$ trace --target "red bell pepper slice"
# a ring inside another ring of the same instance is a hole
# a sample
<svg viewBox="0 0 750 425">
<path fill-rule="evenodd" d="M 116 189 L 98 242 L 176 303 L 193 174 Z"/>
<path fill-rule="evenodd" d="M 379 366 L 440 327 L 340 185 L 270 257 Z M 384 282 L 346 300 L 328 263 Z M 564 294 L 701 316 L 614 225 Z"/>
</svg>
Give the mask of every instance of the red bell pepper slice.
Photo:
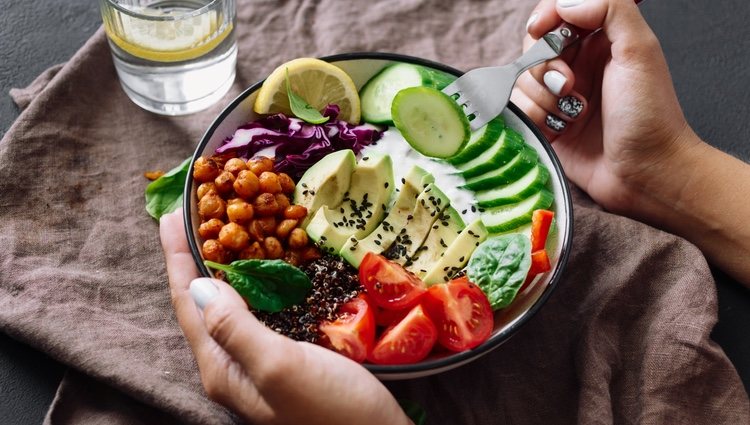
<svg viewBox="0 0 750 425">
<path fill-rule="evenodd" d="M 554 216 L 554 211 L 539 209 L 534 211 L 532 215 L 531 240 L 531 253 L 545 249 L 547 239 L 552 220 Z"/>
</svg>

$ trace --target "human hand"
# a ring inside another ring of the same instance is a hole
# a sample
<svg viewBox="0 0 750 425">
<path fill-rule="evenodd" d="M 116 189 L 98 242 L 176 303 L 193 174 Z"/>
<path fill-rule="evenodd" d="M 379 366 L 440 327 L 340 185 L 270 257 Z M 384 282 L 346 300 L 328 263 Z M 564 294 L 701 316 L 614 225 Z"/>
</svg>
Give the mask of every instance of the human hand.
<svg viewBox="0 0 750 425">
<path fill-rule="evenodd" d="M 313 344 L 294 341 L 267 328 L 251 314 L 242 298 L 225 282 L 213 279 L 200 278 L 187 244 L 181 210 L 162 217 L 160 224 L 161 241 L 164 248 L 172 300 L 178 321 L 193 351 L 199 367 L 202 381 L 209 398 L 231 409 L 248 422 L 260 424 L 406 424 L 411 423 L 387 389 L 370 373 L 360 365 L 332 351 Z"/>
<path fill-rule="evenodd" d="M 528 26 L 529 35 L 524 39 L 524 49 L 529 48 L 534 41 L 553 29 L 563 20 L 585 29 L 603 28 L 600 32 L 567 49 L 560 58 L 534 68 L 521 76 L 511 99 L 529 115 L 551 141 L 570 179 L 608 210 L 640 218 L 647 213 L 638 210 L 643 191 L 669 176 L 669 170 L 683 165 L 677 158 L 701 143 L 686 122 L 674 91 L 667 65 L 657 38 L 645 22 L 633 0 L 542 0 L 532 14 Z"/>
</svg>

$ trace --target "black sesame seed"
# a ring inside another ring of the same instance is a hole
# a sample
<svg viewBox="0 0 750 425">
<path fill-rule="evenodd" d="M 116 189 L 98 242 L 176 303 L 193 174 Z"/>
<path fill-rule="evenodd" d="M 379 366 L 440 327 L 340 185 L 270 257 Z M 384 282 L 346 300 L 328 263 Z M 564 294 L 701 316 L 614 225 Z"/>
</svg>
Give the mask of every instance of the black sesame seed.
<svg viewBox="0 0 750 425">
<path fill-rule="evenodd" d="M 405 184 L 405 178 L 401 178 L 401 183 L 404 184 Z"/>
<path fill-rule="evenodd" d="M 462 214 L 466 214 L 468 210 L 467 209 L 463 209 L 465 210 L 462 210 L 461 214 L 464 215 Z"/>
<path fill-rule="evenodd" d="M 363 157 L 362 160 L 365 161 L 369 160 L 369 157 Z"/>
<path fill-rule="evenodd" d="M 384 188 L 388 188 L 389 186 L 389 182 L 385 182 L 384 184 Z"/>
</svg>

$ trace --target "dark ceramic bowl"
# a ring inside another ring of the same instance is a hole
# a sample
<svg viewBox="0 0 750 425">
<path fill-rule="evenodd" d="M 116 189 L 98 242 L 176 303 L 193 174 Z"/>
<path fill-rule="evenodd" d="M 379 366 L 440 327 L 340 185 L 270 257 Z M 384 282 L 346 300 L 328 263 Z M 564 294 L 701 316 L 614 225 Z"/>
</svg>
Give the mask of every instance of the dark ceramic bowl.
<svg viewBox="0 0 750 425">
<path fill-rule="evenodd" d="M 552 270 L 544 274 L 517 296 L 512 305 L 495 313 L 495 326 L 491 337 L 485 342 L 472 350 L 451 354 L 434 355 L 417 364 L 385 366 L 365 364 L 366 368 L 381 379 L 408 379 L 431 375 L 452 369 L 472 361 L 496 348 L 506 341 L 542 307 L 560 280 L 565 267 L 572 243 L 572 206 L 571 197 L 561 165 L 549 143 L 530 119 L 511 102 L 503 113 L 506 124 L 522 134 L 527 142 L 539 152 L 541 162 L 552 172 L 549 185 L 555 196 L 554 208 L 556 220 L 547 245 L 552 264 Z M 258 117 L 253 111 L 253 104 L 262 80 L 247 89 L 229 104 L 212 123 L 198 145 L 193 156 L 193 161 L 202 155 L 210 156 L 226 137 L 231 136 L 238 127 Z M 462 73 L 448 66 L 418 58 L 388 53 L 349 53 L 321 58 L 336 65 L 348 73 L 359 88 L 380 70 L 395 62 L 414 63 L 457 75 Z M 204 266 L 200 251 L 202 240 L 197 232 L 200 221 L 197 212 L 197 200 L 192 173 L 189 172 L 184 194 L 184 218 L 188 241 L 197 266 L 204 276 L 212 276 L 211 271 Z"/>
</svg>

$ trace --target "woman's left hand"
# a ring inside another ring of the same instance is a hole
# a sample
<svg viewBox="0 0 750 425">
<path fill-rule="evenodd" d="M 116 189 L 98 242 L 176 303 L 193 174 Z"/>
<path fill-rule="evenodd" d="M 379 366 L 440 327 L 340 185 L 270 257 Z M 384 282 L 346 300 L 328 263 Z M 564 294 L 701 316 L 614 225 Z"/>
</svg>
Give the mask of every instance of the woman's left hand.
<svg viewBox="0 0 750 425">
<path fill-rule="evenodd" d="M 222 281 L 200 277 L 187 244 L 181 210 L 162 217 L 160 233 L 165 254 L 172 299 L 178 321 L 196 358 L 205 390 L 211 399 L 230 408 L 247 421 L 260 424 L 407 424 L 411 423 L 387 389 L 373 375 L 360 365 L 332 351 L 313 344 L 294 341 L 267 328 L 251 314 L 242 298 L 229 285 Z"/>
</svg>

